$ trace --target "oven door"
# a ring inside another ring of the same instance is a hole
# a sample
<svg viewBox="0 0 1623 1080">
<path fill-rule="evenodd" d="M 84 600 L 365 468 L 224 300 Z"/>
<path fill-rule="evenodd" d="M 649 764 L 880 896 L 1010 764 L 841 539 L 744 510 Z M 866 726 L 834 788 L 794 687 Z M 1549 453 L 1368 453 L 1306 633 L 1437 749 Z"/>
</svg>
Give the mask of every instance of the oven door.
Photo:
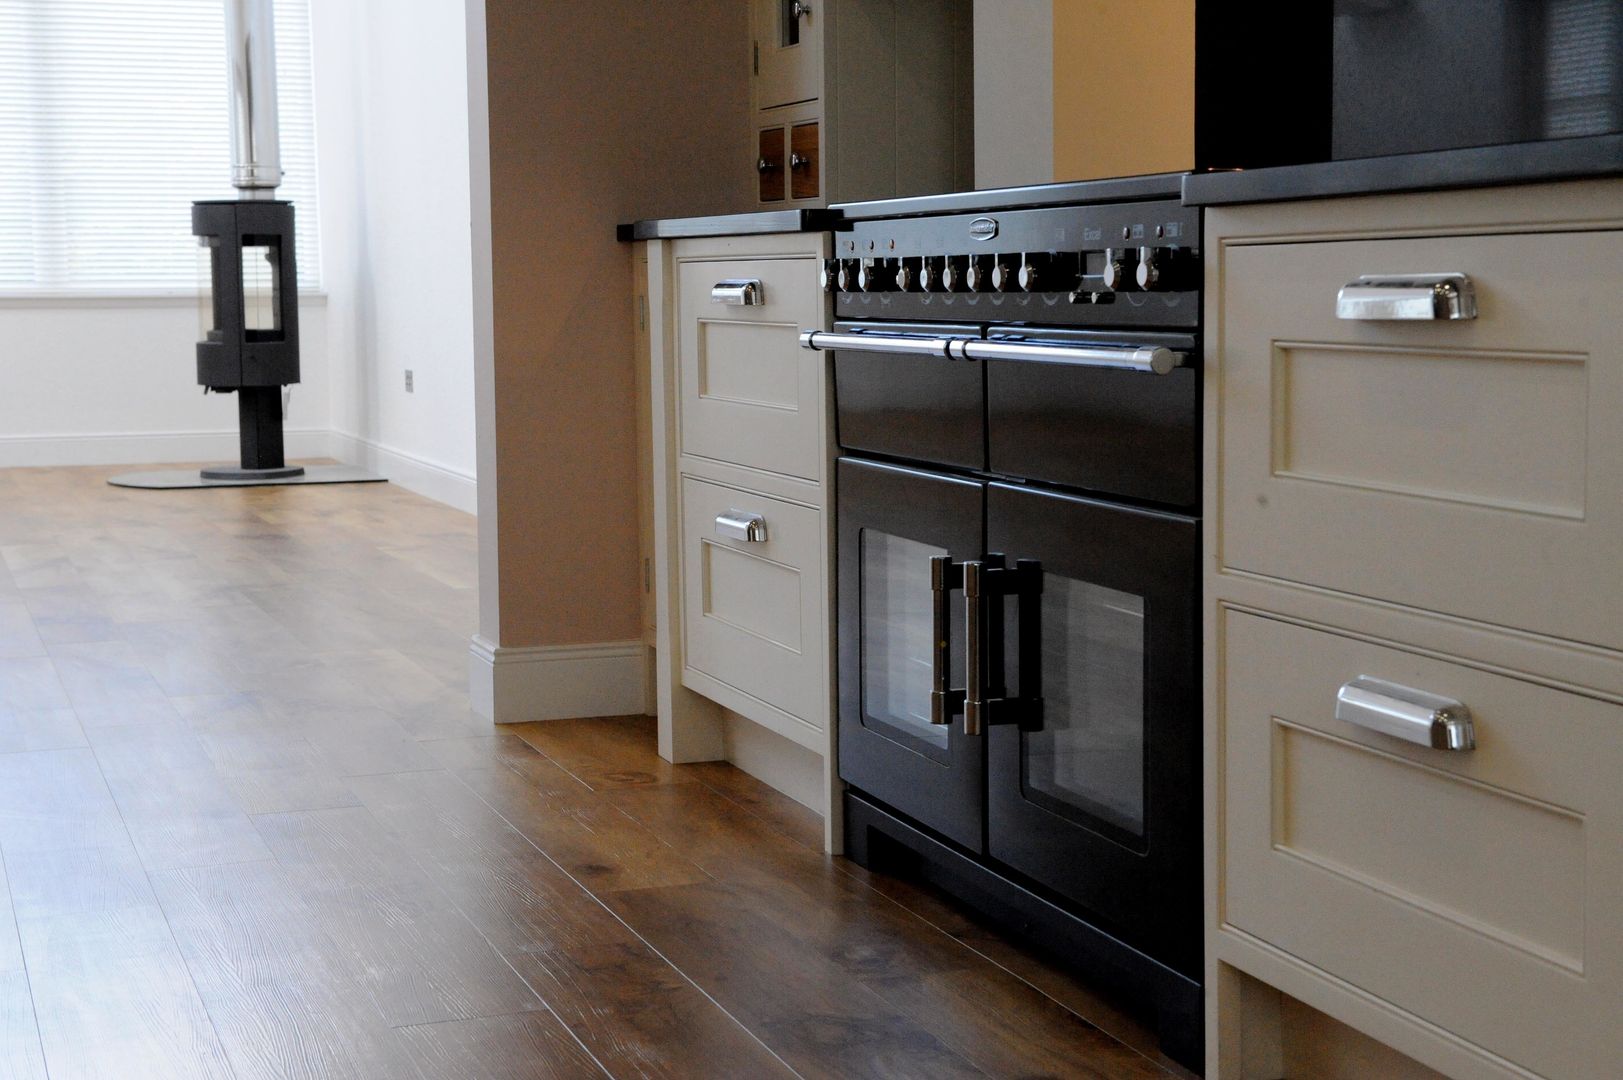
<svg viewBox="0 0 1623 1080">
<path fill-rule="evenodd" d="M 989 855 L 1086 909 L 1128 944 L 1197 979 L 1200 971 L 1200 711 L 1198 697 L 1197 520 L 993 482 L 987 492 L 988 547 L 1023 572 L 1004 592 L 998 619 L 987 620 L 988 634 L 1003 628 L 1001 670 L 989 670 L 986 685 L 1006 695 L 986 711 Z"/>
<path fill-rule="evenodd" d="M 1192 335 L 1168 334 L 1109 335 L 1048 329 L 1028 337 L 996 330 L 988 341 L 971 348 L 985 355 L 990 472 L 1182 507 L 1195 507 L 1200 501 L 1199 381 Z M 1151 358 L 1177 364 L 1158 371 Z"/>
<path fill-rule="evenodd" d="M 833 349 L 838 441 L 846 450 L 970 469 L 984 469 L 986 453 L 984 364 L 949 349 L 952 343 L 980 336 L 978 326 L 889 323 L 838 323 L 833 333 L 814 332 L 801 336 L 808 348 Z"/>
<path fill-rule="evenodd" d="M 959 598 L 962 563 L 981 551 L 984 483 L 885 464 L 842 458 L 837 463 L 838 535 L 837 613 L 838 625 L 839 774 L 846 782 L 977 853 L 984 851 L 984 738 L 966 735 L 961 722 L 965 648 L 964 613 Z"/>
</svg>

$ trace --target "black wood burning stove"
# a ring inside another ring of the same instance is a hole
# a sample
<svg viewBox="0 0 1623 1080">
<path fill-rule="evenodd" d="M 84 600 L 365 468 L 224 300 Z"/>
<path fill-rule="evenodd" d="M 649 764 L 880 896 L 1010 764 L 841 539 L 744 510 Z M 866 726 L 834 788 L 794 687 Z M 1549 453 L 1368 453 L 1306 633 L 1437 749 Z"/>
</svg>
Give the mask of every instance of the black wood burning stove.
<svg viewBox="0 0 1623 1080">
<path fill-rule="evenodd" d="M 237 200 L 196 202 L 192 210 L 193 232 L 209 252 L 208 297 L 202 308 L 204 326 L 196 350 L 199 382 L 207 392 L 237 393 L 241 465 L 205 467 L 200 475 L 207 480 L 271 480 L 301 476 L 305 469 L 285 465 L 283 433 L 283 388 L 299 381 L 298 309 L 293 205 L 272 197 L 281 180 L 272 1 L 268 0 L 225 0 L 232 149 L 232 183 L 243 195 Z"/>
<path fill-rule="evenodd" d="M 203 201 L 193 204 L 193 232 L 209 253 L 208 293 L 202 306 L 204 326 L 196 347 L 198 380 L 206 391 L 238 394 L 241 467 L 215 466 L 201 470 L 205 479 L 277 478 L 301 475 L 303 468 L 284 464 L 282 391 L 285 386 L 299 382 L 298 310 L 294 236 L 294 206 L 285 201 Z"/>
</svg>

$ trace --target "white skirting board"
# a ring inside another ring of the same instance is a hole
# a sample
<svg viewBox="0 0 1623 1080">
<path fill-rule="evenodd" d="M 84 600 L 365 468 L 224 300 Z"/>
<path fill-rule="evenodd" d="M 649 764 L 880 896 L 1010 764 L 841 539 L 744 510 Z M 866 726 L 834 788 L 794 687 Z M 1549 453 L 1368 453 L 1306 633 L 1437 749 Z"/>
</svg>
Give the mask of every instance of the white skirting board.
<svg viewBox="0 0 1623 1080">
<path fill-rule="evenodd" d="M 471 704 L 475 713 L 500 724 L 585 717 L 642 714 L 646 699 L 645 645 L 636 640 L 588 645 L 525 647 L 499 647 L 476 635 L 470 647 L 469 669 Z"/>
<path fill-rule="evenodd" d="M 374 471 L 408 490 L 470 514 L 477 514 L 477 482 L 473 475 L 384 445 L 370 439 L 344 432 L 332 431 L 329 435 L 330 454 L 338 460 Z"/>
<path fill-rule="evenodd" d="M 0 468 L 54 466 L 126 465 L 204 462 L 234 462 L 240 459 L 240 442 L 237 430 L 196 432 L 133 432 L 28 436 L 0 435 Z M 286 456 L 292 459 L 329 457 L 331 433 L 325 429 L 287 429 L 284 433 Z"/>
</svg>

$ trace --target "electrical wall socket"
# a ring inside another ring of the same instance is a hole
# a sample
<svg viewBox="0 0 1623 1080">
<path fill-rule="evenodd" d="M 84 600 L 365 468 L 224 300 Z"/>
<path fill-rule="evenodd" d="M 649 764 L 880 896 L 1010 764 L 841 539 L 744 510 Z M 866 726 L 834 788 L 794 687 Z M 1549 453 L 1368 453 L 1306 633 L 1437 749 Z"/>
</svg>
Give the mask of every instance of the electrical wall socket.
<svg viewBox="0 0 1623 1080">
<path fill-rule="evenodd" d="M 414 392 L 414 377 L 412 369 L 405 369 L 404 374 L 404 388 L 406 392 L 410 393 Z"/>
</svg>

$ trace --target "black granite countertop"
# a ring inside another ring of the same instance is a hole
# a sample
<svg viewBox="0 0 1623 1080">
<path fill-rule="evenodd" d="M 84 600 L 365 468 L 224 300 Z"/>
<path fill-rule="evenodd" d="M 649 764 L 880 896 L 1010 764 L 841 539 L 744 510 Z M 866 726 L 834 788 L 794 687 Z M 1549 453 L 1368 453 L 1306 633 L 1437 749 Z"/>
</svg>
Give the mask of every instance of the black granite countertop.
<svg viewBox="0 0 1623 1080">
<path fill-rule="evenodd" d="M 828 208 L 788 209 L 723 215 L 645 220 L 617 226 L 617 238 L 623 241 L 834 230 L 851 221 L 929 214 L 1003 211 L 1046 206 L 1129 201 L 1181 196 L 1186 205 L 1220 205 L 1499 185 L 1591 177 L 1623 175 L 1623 135 L 1616 134 L 1238 171 L 1189 174 L 1172 173 L 837 204 Z"/>
<path fill-rule="evenodd" d="M 1500 185 L 1623 174 L 1623 136 L 1614 134 L 1486 147 L 1440 151 L 1241 171 L 1189 174 L 1183 178 L 1183 201 L 1190 205 L 1215 205 L 1285 201 L 1314 198 Z"/>
<path fill-rule="evenodd" d="M 817 231 L 832 229 L 840 216 L 829 209 L 810 208 L 741 213 L 725 215 L 644 220 L 617 226 L 617 239 L 624 242 L 644 240 Z"/>
</svg>

